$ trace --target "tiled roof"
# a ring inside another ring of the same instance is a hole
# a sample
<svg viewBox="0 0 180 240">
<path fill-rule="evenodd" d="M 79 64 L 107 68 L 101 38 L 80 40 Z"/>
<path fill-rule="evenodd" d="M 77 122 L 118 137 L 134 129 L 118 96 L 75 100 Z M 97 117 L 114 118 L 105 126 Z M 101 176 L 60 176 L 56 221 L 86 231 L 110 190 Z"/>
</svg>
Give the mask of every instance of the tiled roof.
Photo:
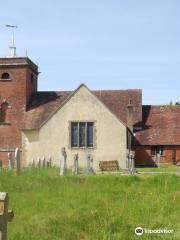
<svg viewBox="0 0 180 240">
<path fill-rule="evenodd" d="M 23 123 L 21 126 L 22 129 L 38 129 L 43 123 L 47 121 L 52 114 L 66 102 L 73 92 L 71 91 L 61 91 L 59 92 L 38 92 L 33 94 L 30 106 L 29 106 L 28 110 L 24 115 Z M 133 122 L 136 123 L 140 122 L 142 117 L 142 108 L 141 110 L 142 102 L 142 94 L 141 90 L 137 89 L 138 90 L 105 90 L 91 91 L 94 95 L 108 107 L 117 117 L 121 121 L 126 124 L 127 122 L 127 106 L 131 100 L 134 107 L 134 113 Z"/>
<path fill-rule="evenodd" d="M 139 144 L 144 145 L 180 145 L 180 106 L 171 106 L 169 105 L 157 106 L 146 105 L 142 107 L 143 125 L 143 130 L 136 133 L 135 136 L 139 143 Z"/>
</svg>

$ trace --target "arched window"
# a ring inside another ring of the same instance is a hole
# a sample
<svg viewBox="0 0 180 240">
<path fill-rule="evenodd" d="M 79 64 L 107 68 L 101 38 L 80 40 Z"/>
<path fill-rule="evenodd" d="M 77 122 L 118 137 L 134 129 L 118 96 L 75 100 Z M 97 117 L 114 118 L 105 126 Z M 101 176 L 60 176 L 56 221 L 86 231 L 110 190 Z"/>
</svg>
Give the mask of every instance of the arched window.
<svg viewBox="0 0 180 240">
<path fill-rule="evenodd" d="M 6 122 L 7 118 L 6 120 L 7 115 L 8 103 L 7 102 L 3 102 L 0 107 L 0 122 Z"/>
<path fill-rule="evenodd" d="M 10 78 L 10 77 L 9 73 L 6 72 L 2 74 L 1 77 L 2 80 L 9 80 Z"/>
</svg>

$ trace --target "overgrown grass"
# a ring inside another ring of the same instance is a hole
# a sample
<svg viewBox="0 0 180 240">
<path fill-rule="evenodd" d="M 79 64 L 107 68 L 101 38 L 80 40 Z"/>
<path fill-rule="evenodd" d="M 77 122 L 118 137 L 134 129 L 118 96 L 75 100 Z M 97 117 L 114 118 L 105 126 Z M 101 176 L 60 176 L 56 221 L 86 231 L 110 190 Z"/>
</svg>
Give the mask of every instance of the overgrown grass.
<svg viewBox="0 0 180 240">
<path fill-rule="evenodd" d="M 178 175 L 164 174 L 154 176 L 152 175 L 144 177 L 138 176 L 105 175 L 83 176 L 74 177 L 69 175 L 65 177 L 58 177 L 58 169 L 51 169 L 39 171 L 30 169 L 25 171 L 18 177 L 12 172 L 5 171 L 0 173 L 0 191 L 5 191 L 9 192 L 10 198 L 10 207 L 15 211 L 15 217 L 12 223 L 9 223 L 8 233 L 10 240 L 108 240 L 155 239 L 180 239 L 180 178 Z M 174 229 L 174 234 L 165 235 L 151 234 L 145 234 L 141 236 L 135 236 L 134 229 L 138 226 L 145 227 L 153 229 L 160 228 Z"/>
</svg>

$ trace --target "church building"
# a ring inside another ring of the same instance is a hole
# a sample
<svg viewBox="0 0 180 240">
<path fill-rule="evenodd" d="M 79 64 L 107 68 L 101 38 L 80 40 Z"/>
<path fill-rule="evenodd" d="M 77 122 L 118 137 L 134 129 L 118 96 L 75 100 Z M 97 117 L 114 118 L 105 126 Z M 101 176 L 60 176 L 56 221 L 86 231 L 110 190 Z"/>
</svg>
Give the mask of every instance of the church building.
<svg viewBox="0 0 180 240">
<path fill-rule="evenodd" d="M 92 90 L 82 84 L 72 91 L 54 91 L 44 92 L 38 91 L 38 67 L 28 58 L 10 57 L 8 58 L 0 58 L 0 160 L 3 166 L 8 166 L 8 152 L 14 153 L 16 147 L 20 148 L 22 165 L 25 166 L 29 165 L 33 159 L 51 156 L 54 165 L 59 165 L 59 160 L 62 147 L 65 147 L 67 154 L 67 163 L 68 167 L 72 166 L 73 158 L 74 154 L 78 153 L 80 166 L 85 166 L 85 157 L 87 153 L 91 153 L 94 160 L 94 168 L 98 170 L 100 161 L 104 161 L 117 160 L 121 168 L 126 168 L 126 157 L 127 149 L 131 149 L 135 151 L 135 161 L 136 165 L 143 165 L 147 166 L 156 164 L 156 156 L 160 155 L 162 163 L 176 164 L 180 162 L 180 106 L 160 105 L 162 106 L 142 105 L 142 89 L 114 90 Z"/>
</svg>

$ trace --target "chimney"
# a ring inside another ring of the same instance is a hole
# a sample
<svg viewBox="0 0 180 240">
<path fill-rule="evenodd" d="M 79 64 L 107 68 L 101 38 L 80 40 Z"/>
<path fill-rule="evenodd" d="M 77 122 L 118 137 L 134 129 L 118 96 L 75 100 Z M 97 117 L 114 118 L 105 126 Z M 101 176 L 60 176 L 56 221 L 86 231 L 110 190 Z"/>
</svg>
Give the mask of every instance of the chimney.
<svg viewBox="0 0 180 240">
<path fill-rule="evenodd" d="M 127 106 L 127 124 L 128 128 L 132 131 L 130 132 L 133 132 L 133 117 L 134 107 L 132 101 L 133 100 L 130 100 L 128 105 Z"/>
</svg>

